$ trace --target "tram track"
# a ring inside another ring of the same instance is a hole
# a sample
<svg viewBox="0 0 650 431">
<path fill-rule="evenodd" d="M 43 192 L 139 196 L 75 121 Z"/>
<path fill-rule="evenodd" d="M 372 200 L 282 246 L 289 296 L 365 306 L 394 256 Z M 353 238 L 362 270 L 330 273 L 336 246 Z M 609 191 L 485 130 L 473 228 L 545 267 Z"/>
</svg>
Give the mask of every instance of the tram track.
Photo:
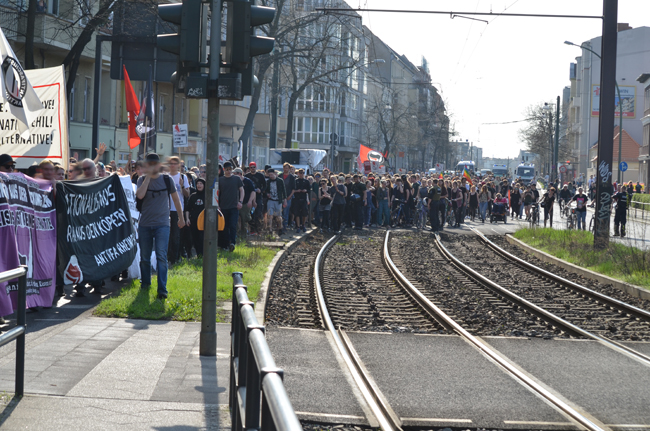
<svg viewBox="0 0 650 431">
<path fill-rule="evenodd" d="M 391 258 L 389 247 L 390 232 L 387 232 L 383 244 L 381 258 L 386 269 L 403 290 L 417 302 L 418 306 L 427 313 L 441 326 L 454 332 L 468 342 L 485 356 L 495 363 L 514 379 L 541 397 L 549 404 L 583 428 L 590 430 L 601 430 L 605 428 L 595 420 L 581 413 L 554 394 L 482 340 L 470 333 L 438 307 L 406 278 Z M 313 276 L 319 310 L 323 325 L 333 338 L 337 351 L 345 363 L 353 380 L 357 386 L 374 417 L 371 423 L 378 423 L 381 428 L 387 431 L 402 429 L 402 421 L 391 407 L 365 368 L 344 330 L 336 326 L 330 314 L 325 292 L 330 287 L 324 283 L 331 282 L 323 277 L 323 271 L 327 254 L 337 241 L 339 236 L 334 236 L 326 243 L 316 257 Z"/>
</svg>

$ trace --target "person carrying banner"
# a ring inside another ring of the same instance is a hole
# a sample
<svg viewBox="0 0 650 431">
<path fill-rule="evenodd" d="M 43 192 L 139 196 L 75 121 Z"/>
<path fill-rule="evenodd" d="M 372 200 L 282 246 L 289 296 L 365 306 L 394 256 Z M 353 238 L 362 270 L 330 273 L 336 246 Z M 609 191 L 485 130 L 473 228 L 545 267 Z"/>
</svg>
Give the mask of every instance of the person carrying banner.
<svg viewBox="0 0 650 431">
<path fill-rule="evenodd" d="M 175 186 L 168 174 L 161 174 L 161 165 L 159 156 L 155 153 L 151 153 L 146 156 L 145 176 L 139 178 L 136 196 L 140 202 L 141 210 L 141 216 L 138 231 L 141 253 L 140 269 L 141 273 L 141 288 L 148 290 L 151 286 L 151 256 L 155 239 L 155 248 L 157 263 L 158 299 L 167 299 L 167 254 L 170 231 L 170 198 L 174 202 L 177 213 L 177 225 L 178 229 L 185 225 L 180 199 Z"/>
<path fill-rule="evenodd" d="M 15 163 L 13 159 L 10 155 L 6 154 L 1 154 L 0 157 L 0 172 L 6 173 L 10 173 L 14 171 L 15 167 Z"/>
</svg>

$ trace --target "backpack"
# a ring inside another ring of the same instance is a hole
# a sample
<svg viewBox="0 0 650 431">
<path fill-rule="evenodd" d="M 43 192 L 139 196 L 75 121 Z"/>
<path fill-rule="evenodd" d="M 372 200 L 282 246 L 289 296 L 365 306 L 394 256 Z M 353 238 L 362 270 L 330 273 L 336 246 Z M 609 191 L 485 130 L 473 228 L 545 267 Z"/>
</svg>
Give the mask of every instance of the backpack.
<svg viewBox="0 0 650 431">
<path fill-rule="evenodd" d="M 176 189 L 175 185 L 172 181 L 170 176 L 165 174 L 162 174 L 163 177 L 165 182 L 166 188 L 167 189 L 159 190 L 151 190 L 147 189 L 147 192 L 151 191 L 153 193 L 159 192 L 158 193 L 167 191 L 171 188 Z M 138 212 L 142 212 L 142 207 L 144 200 L 146 197 L 146 192 L 145 195 L 142 199 L 136 197 L 136 208 Z M 143 178 L 147 177 L 143 176 Z M 144 179 L 143 180 L 144 183 Z"/>
</svg>

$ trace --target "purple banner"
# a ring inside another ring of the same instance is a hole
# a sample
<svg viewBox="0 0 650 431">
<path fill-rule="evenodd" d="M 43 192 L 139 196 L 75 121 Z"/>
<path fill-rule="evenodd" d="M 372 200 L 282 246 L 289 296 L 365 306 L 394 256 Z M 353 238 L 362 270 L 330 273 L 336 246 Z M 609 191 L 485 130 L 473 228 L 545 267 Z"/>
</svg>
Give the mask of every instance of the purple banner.
<svg viewBox="0 0 650 431">
<path fill-rule="evenodd" d="M 44 306 L 51 306 L 54 294 L 56 273 L 56 211 L 50 182 L 31 178 L 20 173 L 0 174 L 0 244 L 2 251 L 0 255 L 0 272 L 16 268 L 20 265 L 28 266 L 27 283 L 27 307 Z M 0 283 L 0 316 L 12 315 L 17 303 L 17 279 L 8 282 Z"/>
</svg>

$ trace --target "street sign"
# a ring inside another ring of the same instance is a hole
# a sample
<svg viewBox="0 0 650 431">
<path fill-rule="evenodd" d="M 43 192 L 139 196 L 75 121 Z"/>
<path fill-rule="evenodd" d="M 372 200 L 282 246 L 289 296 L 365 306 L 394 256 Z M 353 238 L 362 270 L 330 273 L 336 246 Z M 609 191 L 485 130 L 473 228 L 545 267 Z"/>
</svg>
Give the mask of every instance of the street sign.
<svg viewBox="0 0 650 431">
<path fill-rule="evenodd" d="M 173 144 L 174 148 L 181 148 L 188 147 L 188 129 L 187 124 L 175 124 L 173 128 Z"/>
<path fill-rule="evenodd" d="M 619 169 L 622 173 L 623 172 L 627 171 L 628 167 L 627 163 L 625 162 L 621 162 L 619 165 Z"/>
<path fill-rule="evenodd" d="M 564 166 L 560 166 L 559 169 L 560 173 L 564 174 L 565 172 L 566 174 L 567 170 L 566 166 L 562 165 Z"/>
</svg>

